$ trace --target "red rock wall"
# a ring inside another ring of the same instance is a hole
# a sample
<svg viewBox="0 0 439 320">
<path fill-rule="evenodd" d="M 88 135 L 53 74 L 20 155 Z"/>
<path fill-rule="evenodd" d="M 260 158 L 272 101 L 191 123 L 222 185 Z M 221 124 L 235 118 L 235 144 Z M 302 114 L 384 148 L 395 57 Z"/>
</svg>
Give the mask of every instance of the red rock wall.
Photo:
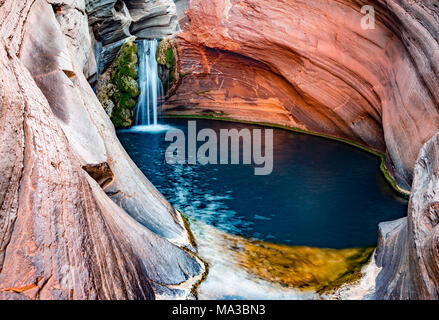
<svg viewBox="0 0 439 320">
<path fill-rule="evenodd" d="M 192 297 L 191 288 L 202 276 L 204 266 L 194 253 L 181 217 L 138 169 L 120 145 L 110 120 L 94 94 L 83 73 L 84 69 L 75 43 L 85 43 L 86 34 L 78 32 L 75 39 L 62 33 L 68 29 L 57 22 L 53 9 L 45 0 L 0 0 L 0 299 L 151 299 L 163 297 Z M 79 24 L 84 31 L 83 17 L 76 19 L 72 12 L 83 12 L 67 5 L 56 8 L 68 21 Z M 81 48 L 88 52 L 91 48 Z"/>
<path fill-rule="evenodd" d="M 432 0 L 419 0 L 408 3 L 402 0 L 348 1 L 314 0 L 310 1 L 256 0 L 191 0 L 187 12 L 187 25 L 178 37 L 182 72 L 187 73 L 175 95 L 169 98 L 165 108 L 169 114 L 210 114 L 215 111 L 234 118 L 257 121 L 279 123 L 350 139 L 386 153 L 388 157 L 387 165 L 402 188 L 410 189 L 414 164 L 420 148 L 439 128 L 439 56 L 438 33 L 439 27 L 438 8 Z M 361 6 L 372 3 L 375 8 L 377 21 L 375 30 L 363 30 L 361 26 Z"/>
<path fill-rule="evenodd" d="M 104 208 L 98 204 L 73 152 L 46 99 L 35 83 L 30 73 L 15 55 L 19 47 L 14 45 L 14 36 L 8 44 L 2 38 L 0 48 L 0 75 L 1 153 L 0 170 L 1 174 L 0 247 L 0 299 L 94 299 L 153 298 L 154 294 L 147 279 L 142 275 L 140 262 L 133 255 L 129 243 L 117 240 L 115 225 L 108 223 L 104 217 Z M 2 23 L 1 34 L 7 34 L 6 26 L 12 26 L 12 21 L 17 22 L 16 28 L 22 29 L 23 21 L 20 17 L 28 16 L 32 6 L 24 6 L 20 12 L 9 3 L 4 4 L 0 15 Z"/>
</svg>

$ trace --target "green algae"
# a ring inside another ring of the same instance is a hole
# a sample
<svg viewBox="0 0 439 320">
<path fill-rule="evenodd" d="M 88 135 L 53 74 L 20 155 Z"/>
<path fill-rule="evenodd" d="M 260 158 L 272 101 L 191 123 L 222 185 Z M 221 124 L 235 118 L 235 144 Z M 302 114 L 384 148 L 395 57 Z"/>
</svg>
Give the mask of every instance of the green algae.
<svg viewBox="0 0 439 320">
<path fill-rule="evenodd" d="M 362 268 L 371 260 L 375 247 L 366 247 L 342 249 L 334 249 L 299 246 L 291 246 L 249 239 L 244 237 L 230 234 L 215 229 L 221 238 L 221 248 L 229 251 L 230 259 L 235 261 L 236 265 L 255 277 L 259 279 L 278 284 L 284 287 L 306 291 L 313 291 L 319 294 L 325 294 L 332 293 L 343 285 L 353 283 L 362 277 Z M 205 271 L 200 279 L 191 289 L 192 294 L 197 297 L 198 289 L 209 273 L 209 264 L 198 256 L 205 266 Z M 186 229 L 190 235 L 191 242 L 197 243 L 191 229 L 191 218 L 185 216 L 181 211 L 177 210 L 184 219 Z M 194 222 L 201 223 L 195 219 Z M 194 253 L 188 250 L 190 254 Z"/>
<path fill-rule="evenodd" d="M 166 38 L 168 39 L 164 39 L 159 43 L 156 55 L 156 60 L 160 67 L 159 75 L 164 87 L 165 93 L 169 92 L 175 88 L 182 77 L 182 73 L 179 71 L 178 60 L 178 49 L 177 44 L 174 40 Z"/>
<path fill-rule="evenodd" d="M 138 60 L 137 53 L 137 47 L 134 41 L 127 41 L 121 48 L 118 55 L 113 64 L 110 81 L 116 86 L 116 93 L 113 95 L 115 106 L 112 113 L 111 118 L 116 127 L 130 127 L 133 123 L 134 109 L 137 103 L 137 98 L 140 94 L 140 90 L 137 81 L 138 75 L 137 64 Z"/>
<path fill-rule="evenodd" d="M 140 89 L 137 81 L 138 77 L 137 62 L 138 64 L 137 47 L 133 39 L 124 43 L 120 49 L 117 56 L 106 73 L 102 82 L 102 86 L 98 90 L 98 98 L 106 110 L 116 128 L 123 128 L 130 127 L 134 121 L 134 110 L 137 103 L 138 96 L 140 95 Z"/>
<path fill-rule="evenodd" d="M 183 221 L 184 226 L 187 232 L 189 240 L 194 249 L 198 248 L 197 247 L 197 244 L 195 240 L 195 238 L 190 227 L 190 223 L 189 218 L 184 215 L 179 209 L 176 209 L 177 213 L 180 214 L 181 217 Z"/>
<path fill-rule="evenodd" d="M 228 243 L 227 247 L 232 250 L 239 266 L 260 279 L 279 284 L 285 287 L 307 291 L 313 291 L 319 294 L 325 294 L 332 293 L 343 285 L 357 282 L 362 276 L 362 268 L 371 260 L 376 247 L 366 247 L 342 249 L 317 248 L 301 246 L 289 246 L 254 240 L 250 240 L 243 237 L 223 233 L 223 236 Z M 205 119 L 245 123 L 278 128 L 300 133 L 317 136 L 346 143 L 373 154 L 381 159 L 380 170 L 396 192 L 405 197 L 409 196 L 409 191 L 400 188 L 385 166 L 385 155 L 378 151 L 347 139 L 277 124 L 252 121 L 245 121 L 223 116 L 227 114 L 211 112 L 204 115 L 164 115 L 163 118 L 172 118 Z M 196 296 L 198 288 L 207 276 L 209 268 L 208 263 L 202 260 L 206 267 L 206 271 L 203 275 L 201 280 L 194 285 L 191 292 Z M 186 230 L 190 229 L 190 220 L 181 214 L 184 218 Z M 192 241 L 196 244 L 196 239 L 190 230 Z"/>
<path fill-rule="evenodd" d="M 282 286 L 307 291 L 314 291 L 320 294 L 330 292 L 335 290 L 344 284 L 353 282 L 361 278 L 361 270 L 364 265 L 369 262 L 375 248 L 373 247 L 341 249 L 311 248 L 313 247 L 279 245 L 266 242 L 249 240 L 233 236 L 228 239 L 232 244 L 240 266 L 261 279 L 282 285 Z"/>
<path fill-rule="evenodd" d="M 189 217 L 187 217 L 178 209 L 176 209 L 177 213 L 179 214 L 183 221 L 183 223 L 188 235 L 189 241 L 195 250 L 197 250 L 197 245 L 195 237 L 191 229 L 190 225 L 190 221 Z M 205 268 L 205 270 L 202 275 L 199 281 L 198 281 L 192 286 L 191 291 L 191 292 L 194 296 L 194 297 L 198 298 L 198 289 L 202 282 L 206 279 L 209 272 L 209 264 L 200 257 L 198 255 L 197 257 L 203 264 Z M 185 249 L 188 254 L 192 255 L 196 254 L 195 253 L 189 250 L 190 249 Z"/>
</svg>

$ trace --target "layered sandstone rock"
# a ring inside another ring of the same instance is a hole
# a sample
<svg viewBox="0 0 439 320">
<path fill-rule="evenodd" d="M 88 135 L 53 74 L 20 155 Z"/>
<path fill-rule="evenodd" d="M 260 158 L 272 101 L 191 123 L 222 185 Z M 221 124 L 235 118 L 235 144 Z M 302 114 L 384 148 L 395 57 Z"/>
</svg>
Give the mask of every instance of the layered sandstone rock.
<svg viewBox="0 0 439 320">
<path fill-rule="evenodd" d="M 409 205 L 408 217 L 397 221 L 380 224 L 380 231 L 379 246 L 377 252 L 377 265 L 383 269 L 378 276 L 376 298 L 383 299 L 439 299 L 439 196 L 437 192 L 439 188 L 439 134 L 436 134 L 422 149 L 415 166 L 412 193 Z"/>
<path fill-rule="evenodd" d="M 185 75 L 176 93 L 168 99 L 167 112 L 177 114 L 200 114 L 282 124 L 348 138 L 387 153 L 388 165 L 402 188 L 410 189 L 416 156 L 422 145 L 437 131 L 439 92 L 438 6 L 434 0 L 374 0 L 378 23 L 375 30 L 362 30 L 360 9 L 367 1 L 289 1 L 273 0 L 269 3 L 258 0 L 176 0 L 177 7 L 169 0 L 0 0 L 0 226 L 0 299 L 150 299 L 156 297 L 188 297 L 192 286 L 200 279 L 205 267 L 194 254 L 181 217 L 141 173 L 120 145 L 110 120 L 87 82 L 101 68 L 93 62 L 94 36 L 104 44 L 102 63 L 108 67 L 130 34 L 146 37 L 162 37 L 178 29 L 176 21 L 189 23 L 177 40 L 180 56 L 178 75 Z M 438 298 L 439 261 L 437 224 L 438 136 L 434 136 L 424 147 L 417 163 L 408 218 L 381 225 L 377 262 L 383 269 L 377 280 L 377 298 Z M 94 32 L 88 33 L 88 22 Z"/>
<path fill-rule="evenodd" d="M 439 130 L 439 8 L 437 1 L 427 0 L 408 1 L 398 0 L 354 1 L 302 1 L 216 0 L 210 1 L 190 0 L 184 33 L 178 34 L 179 60 L 177 64 L 184 77 L 174 95 L 168 98 L 165 108 L 168 114 L 201 115 L 280 124 L 350 139 L 385 153 L 387 158 L 387 166 L 402 189 L 410 190 L 413 182 L 408 218 L 381 224 L 376 262 L 382 270 L 376 280 L 376 290 L 373 299 L 439 299 L 439 260 L 438 203 L 437 194 L 439 175 L 437 156 L 439 152 L 439 135 L 432 136 Z M 361 26 L 361 9 L 363 5 L 373 5 L 377 18 L 374 30 L 364 30 Z"/>
<path fill-rule="evenodd" d="M 175 34 L 179 29 L 177 13 L 175 4 L 173 0 L 65 0 L 61 1 L 57 0 L 49 0 L 54 3 L 60 13 L 56 16 L 63 15 L 63 9 L 75 7 L 87 17 L 90 27 L 90 36 L 94 50 L 93 55 L 96 55 L 96 59 L 90 60 L 97 60 L 96 72 L 90 75 L 85 73 L 91 84 L 96 87 L 102 79 L 99 78 L 113 62 L 124 43 L 135 38 L 146 39 L 150 39 L 163 38 Z"/>
<path fill-rule="evenodd" d="M 420 0 L 408 2 L 403 0 L 344 1 L 289 1 L 273 0 L 268 3 L 260 0 L 191 0 L 187 12 L 188 22 L 179 38 L 182 73 L 186 74 L 180 87 L 164 108 L 171 114 L 217 114 L 239 119 L 282 124 L 350 139 L 383 152 L 387 153 L 387 166 L 403 189 L 410 189 L 414 164 L 420 148 L 439 128 L 439 43 L 439 9 L 434 0 Z M 376 23 L 374 30 L 364 30 L 361 25 L 361 6 L 371 4 L 375 7 Z"/>
<path fill-rule="evenodd" d="M 86 22 L 82 17 L 62 10 L 77 10 L 81 1 L 74 1 L 69 8 L 64 1 L 51 1 L 53 8 L 45 0 L 21 1 L 6 0 L 0 4 L 0 142 L 0 299 L 151 299 L 155 297 L 191 297 L 191 288 L 201 277 L 205 267 L 195 255 L 181 217 L 149 182 L 129 158 L 118 141 L 112 124 L 93 92 L 84 73 L 87 64 L 79 53 L 91 51 L 91 46 L 78 51 L 81 40 L 71 35 L 69 26 L 76 25 L 79 30 L 87 30 Z M 60 26 L 66 16 L 71 23 Z"/>
<path fill-rule="evenodd" d="M 74 0 L 66 1 L 50 0 L 53 2 L 59 2 L 61 8 L 68 6 L 70 1 L 78 7 L 77 3 L 85 3 L 83 12 L 87 14 L 89 23 L 93 31 L 94 38 L 103 46 L 99 59 L 102 65 L 97 67 L 102 73 L 114 59 L 120 47 L 130 36 L 134 36 L 138 38 L 149 39 L 162 38 L 172 35 L 179 30 L 178 18 L 175 4 L 173 0 Z"/>
<path fill-rule="evenodd" d="M 118 41 L 130 36 L 130 32 L 129 30 L 132 20 L 131 16 L 124 2 L 120 0 L 104 1 L 95 1 L 91 0 L 87 2 L 87 13 L 97 39 L 103 43 L 104 45 Z"/>
<path fill-rule="evenodd" d="M 173 0 L 124 0 L 128 7 L 133 18 L 133 21 L 130 28 L 132 34 L 140 38 L 154 39 L 155 38 L 162 38 L 166 36 L 172 35 L 179 30 L 176 7 Z"/>
</svg>

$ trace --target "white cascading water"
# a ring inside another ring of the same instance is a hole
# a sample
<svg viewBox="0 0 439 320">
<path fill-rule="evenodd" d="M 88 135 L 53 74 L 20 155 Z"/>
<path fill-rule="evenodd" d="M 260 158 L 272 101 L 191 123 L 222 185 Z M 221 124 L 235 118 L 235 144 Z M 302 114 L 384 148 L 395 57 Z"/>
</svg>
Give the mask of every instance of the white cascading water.
<svg viewBox="0 0 439 320">
<path fill-rule="evenodd" d="M 141 131 L 157 131 L 164 130 L 165 126 L 158 125 L 158 113 L 159 99 L 163 97 L 164 93 L 163 86 L 158 74 L 158 65 L 156 59 L 156 54 L 158 46 L 158 40 L 154 39 L 155 40 L 140 40 L 136 42 L 138 49 L 139 62 L 138 75 L 140 90 L 140 95 L 137 102 L 135 125 L 136 126 L 131 129 Z"/>
<path fill-rule="evenodd" d="M 99 82 L 99 78 L 101 70 L 101 57 L 103 49 L 103 47 L 102 42 L 96 41 L 95 43 L 94 50 L 96 63 L 97 67 L 96 78 L 96 83 L 93 88 L 93 89 L 96 94 L 98 84 Z"/>
</svg>

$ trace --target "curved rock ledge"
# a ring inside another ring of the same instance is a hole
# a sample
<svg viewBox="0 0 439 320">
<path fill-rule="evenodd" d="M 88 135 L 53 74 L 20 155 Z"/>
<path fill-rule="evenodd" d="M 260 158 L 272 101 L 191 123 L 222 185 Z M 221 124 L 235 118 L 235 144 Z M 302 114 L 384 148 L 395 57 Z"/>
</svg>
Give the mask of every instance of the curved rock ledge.
<svg viewBox="0 0 439 320">
<path fill-rule="evenodd" d="M 381 224 L 379 231 L 379 246 L 376 254 L 377 265 L 383 269 L 377 277 L 377 289 L 376 298 L 383 299 L 439 299 L 439 196 L 437 192 L 439 188 L 439 132 L 430 141 L 425 144 L 421 151 L 414 170 L 414 178 L 409 208 L 408 218 Z"/>
<path fill-rule="evenodd" d="M 178 39 L 181 61 L 181 72 L 186 75 L 175 95 L 169 99 L 165 108 L 169 114 L 200 113 L 223 113 L 233 118 L 253 121 L 278 123 L 311 131 L 347 138 L 387 154 L 387 166 L 402 189 L 410 190 L 416 158 L 421 147 L 439 129 L 439 60 L 438 51 L 439 9 L 432 0 L 419 0 L 408 3 L 402 0 L 344 1 L 270 1 L 269 5 L 259 0 L 215 0 L 211 1 L 191 0 L 187 12 L 188 22 Z M 364 31 L 361 26 L 361 7 L 367 4 L 375 6 L 376 29 Z"/>
<path fill-rule="evenodd" d="M 68 11 L 78 9 L 70 6 L 52 7 L 44 0 L 19 1 L 7 0 L 0 2 L 0 173 L 0 299 L 124 299 L 191 298 L 191 288 L 201 279 L 206 267 L 195 255 L 182 219 L 132 162 L 119 143 L 112 124 L 87 81 L 84 71 L 86 63 L 78 53 L 78 39 L 71 36 L 70 29 L 59 24 L 54 13 L 67 17 Z M 87 28 L 87 20 L 77 19 L 72 23 L 82 30 Z M 91 42 L 87 34 L 77 33 L 89 45 L 84 52 L 91 52 Z"/>
<path fill-rule="evenodd" d="M 173 0 L 86 0 L 86 9 L 90 23 L 99 41 L 102 41 L 104 45 L 118 41 L 133 35 L 140 38 L 154 39 L 172 35 L 179 29 L 176 6 Z"/>
<path fill-rule="evenodd" d="M 245 121 L 269 122 L 351 140 L 386 154 L 388 168 L 402 189 L 412 189 L 408 218 L 381 225 L 376 263 L 382 269 L 376 280 L 376 299 L 439 299 L 438 175 L 439 129 L 439 8 L 435 0 L 387 0 L 293 1 L 271 0 L 269 4 L 260 0 L 176 0 L 177 6 L 170 0 L 0 0 L 0 197 L 0 299 L 125 299 L 192 298 L 191 290 L 203 279 L 206 268 L 195 253 L 182 218 L 138 169 L 120 145 L 111 122 L 88 83 L 115 55 L 130 34 L 148 37 L 169 35 L 178 30 L 178 22 L 187 24 L 177 38 L 180 85 L 165 107 L 169 114 L 219 115 Z M 360 7 L 372 3 L 376 10 L 377 24 L 374 30 L 362 30 Z M 105 60 L 95 64 L 93 49 L 96 39 L 104 44 Z M 147 17 L 139 13 L 147 8 Z"/>
</svg>

